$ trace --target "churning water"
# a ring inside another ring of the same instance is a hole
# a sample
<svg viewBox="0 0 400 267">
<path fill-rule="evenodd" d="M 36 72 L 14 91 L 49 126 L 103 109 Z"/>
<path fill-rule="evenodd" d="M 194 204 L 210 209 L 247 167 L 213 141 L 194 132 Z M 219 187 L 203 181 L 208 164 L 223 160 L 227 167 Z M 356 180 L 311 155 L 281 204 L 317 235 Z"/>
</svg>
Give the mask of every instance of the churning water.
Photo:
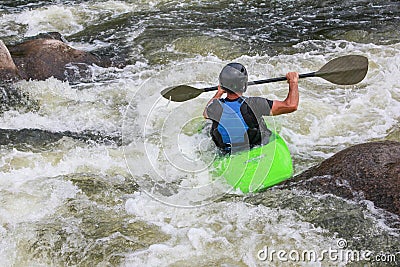
<svg viewBox="0 0 400 267">
<path fill-rule="evenodd" d="M 2 99 L 0 114 L 0 266 L 192 266 L 345 265 L 352 261 L 342 255 L 344 247 L 360 253 L 369 250 L 389 257 L 399 252 L 399 233 L 389 221 L 399 221 L 396 217 L 376 208 L 369 201 L 351 202 L 328 195 L 313 195 L 293 190 L 274 190 L 248 197 L 229 190 L 222 180 L 213 181 L 207 170 L 215 155 L 213 146 L 206 132 L 201 130 L 203 108 L 213 93 L 205 93 L 195 99 L 182 103 L 174 103 L 160 97 L 160 91 L 169 86 L 188 84 L 198 87 L 216 85 L 220 69 L 231 60 L 245 64 L 252 80 L 282 76 L 290 70 L 305 73 L 317 70 L 331 59 L 348 54 L 364 55 L 369 58 L 369 72 L 362 82 L 353 86 L 338 86 L 315 77 L 299 81 L 300 103 L 298 112 L 274 118 L 273 123 L 287 143 L 292 154 L 296 174 L 351 145 L 374 140 L 399 140 L 400 88 L 398 78 L 400 74 L 400 4 L 396 1 L 266 1 L 146 1 L 22 1 L 2 1 L 0 8 L 0 38 L 7 44 L 19 43 L 23 38 L 54 30 L 61 33 L 73 47 L 112 57 L 122 68 L 92 68 L 92 76 L 78 83 L 69 83 L 50 78 L 45 81 L 24 81 L 11 85 L 1 85 Z M 286 82 L 248 87 L 248 95 L 263 96 L 273 99 L 284 99 L 287 93 Z M 314 251 L 320 255 L 328 249 L 338 250 L 336 259 L 324 258 L 321 262 L 296 260 L 296 252 Z M 286 260 L 268 257 L 272 251 L 287 251 Z"/>
</svg>

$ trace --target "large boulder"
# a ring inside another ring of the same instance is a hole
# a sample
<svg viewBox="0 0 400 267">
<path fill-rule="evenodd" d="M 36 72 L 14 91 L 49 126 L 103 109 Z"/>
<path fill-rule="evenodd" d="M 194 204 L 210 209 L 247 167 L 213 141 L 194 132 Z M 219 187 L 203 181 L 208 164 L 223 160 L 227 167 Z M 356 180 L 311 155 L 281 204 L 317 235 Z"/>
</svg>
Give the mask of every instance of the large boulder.
<svg viewBox="0 0 400 267">
<path fill-rule="evenodd" d="M 5 81 L 16 79 L 20 78 L 19 77 L 18 71 L 9 51 L 3 42 L 3 41 L 0 40 L 0 76 L 1 80 L 7 80 Z"/>
<path fill-rule="evenodd" d="M 77 80 L 81 78 L 86 78 L 91 76 L 90 65 L 97 65 L 103 67 L 107 67 L 111 65 L 111 60 L 100 57 L 89 52 L 76 49 L 67 44 L 59 33 L 51 33 L 47 34 L 41 34 L 31 39 L 15 45 L 10 45 L 6 47 L 3 45 L 1 55 L 8 60 L 0 60 L 0 70 L 4 68 L 10 70 L 17 71 L 20 78 L 25 79 L 43 80 L 52 77 L 62 80 Z M 10 60 L 16 63 L 12 69 Z M 4 75 L 0 72 L 0 78 L 4 79 Z M 7 48 L 9 52 L 7 57 Z"/>
<path fill-rule="evenodd" d="M 381 141 L 361 144 L 353 146 L 339 152 L 333 156 L 327 159 L 320 164 L 281 184 L 281 187 L 296 188 L 324 194 L 329 193 L 348 199 L 355 200 L 360 200 L 365 199 L 371 201 L 378 207 L 398 215 L 400 215 L 400 142 L 392 141 Z"/>
</svg>

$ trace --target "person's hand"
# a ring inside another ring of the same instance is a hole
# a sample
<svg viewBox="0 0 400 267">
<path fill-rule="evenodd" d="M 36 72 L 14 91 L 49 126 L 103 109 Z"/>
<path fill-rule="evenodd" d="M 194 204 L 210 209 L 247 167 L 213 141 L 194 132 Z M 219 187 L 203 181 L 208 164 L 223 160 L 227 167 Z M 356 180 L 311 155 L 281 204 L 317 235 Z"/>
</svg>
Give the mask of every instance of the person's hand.
<svg viewBox="0 0 400 267">
<path fill-rule="evenodd" d="M 215 94 L 209 101 L 207 104 L 205 109 L 204 110 L 203 114 L 204 118 L 208 119 L 207 110 L 208 106 L 216 99 L 222 98 L 222 96 L 225 92 L 226 94 L 225 89 L 224 91 L 220 85 L 219 84 L 217 92 Z"/>
<path fill-rule="evenodd" d="M 225 90 L 224 91 L 220 85 L 219 84 L 218 89 L 215 96 L 219 98 L 222 97 L 223 94 L 226 93 Z"/>
<path fill-rule="evenodd" d="M 297 72 L 288 72 L 286 75 L 286 76 L 288 83 L 298 83 L 299 75 Z"/>
</svg>

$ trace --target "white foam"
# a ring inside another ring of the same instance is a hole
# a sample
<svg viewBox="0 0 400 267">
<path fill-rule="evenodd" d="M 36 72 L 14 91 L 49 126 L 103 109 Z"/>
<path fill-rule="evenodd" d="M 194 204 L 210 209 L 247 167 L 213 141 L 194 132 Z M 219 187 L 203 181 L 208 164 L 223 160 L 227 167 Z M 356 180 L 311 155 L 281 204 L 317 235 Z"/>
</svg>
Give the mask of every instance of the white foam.
<svg viewBox="0 0 400 267">
<path fill-rule="evenodd" d="M 64 35 L 70 35 L 78 32 L 82 30 L 90 24 L 100 23 L 110 16 L 112 17 L 137 10 L 145 10 L 153 7 L 146 2 L 140 3 L 129 3 L 118 1 L 105 1 L 107 2 L 95 3 L 97 2 L 87 3 L 84 2 L 77 5 L 49 5 L 45 7 L 34 9 L 28 9 L 19 13 L 3 15 L 0 19 L 6 25 L 13 24 L 13 28 L 18 25 L 20 25 L 19 31 L 24 31 L 24 36 L 34 36 L 41 32 L 46 32 L 57 31 Z M 13 35 L 18 32 L 12 30 L 8 30 L 8 27 L 5 27 L 6 35 Z"/>
<path fill-rule="evenodd" d="M 54 5 L 43 9 L 39 9 L 27 11 L 17 15 L 15 18 L 15 22 L 21 24 L 27 24 L 28 26 L 25 36 L 31 36 L 35 35 L 39 32 L 47 32 L 56 31 L 65 34 L 69 34 L 77 32 L 83 29 L 83 26 L 78 22 L 77 17 L 73 14 L 72 10 L 66 7 L 62 6 L 58 6 Z"/>
<path fill-rule="evenodd" d="M 0 127 L 16 129 L 29 128 L 34 128 L 43 129 L 55 132 L 60 131 L 64 131 L 81 132 L 85 130 L 92 131 L 96 131 L 112 133 L 120 131 L 121 121 L 124 110 L 124 102 L 132 85 L 129 81 L 116 84 L 100 84 L 89 89 L 80 90 L 72 87 L 68 83 L 59 81 L 53 78 L 43 81 L 38 81 L 20 82 L 18 85 L 19 89 L 30 95 L 30 100 L 39 102 L 39 110 L 23 113 L 12 110 L 4 113 L 0 120 Z"/>
<path fill-rule="evenodd" d="M 248 266 L 256 265 L 261 263 L 257 258 L 257 252 L 265 246 L 278 250 L 283 249 L 298 249 L 303 248 L 320 250 L 331 244 L 332 240 L 324 238 L 319 230 L 307 223 L 301 222 L 294 213 L 286 210 L 278 210 L 267 208 L 263 206 L 253 206 L 242 203 L 230 202 L 215 203 L 201 208 L 189 209 L 182 209 L 161 205 L 140 194 L 136 194 L 135 198 L 129 199 L 126 203 L 127 212 L 136 216 L 141 219 L 160 226 L 165 233 L 171 235 L 171 239 L 162 244 L 153 245 L 146 249 L 128 254 L 124 265 L 129 266 L 149 265 L 154 266 L 168 266 L 172 264 L 185 264 L 195 261 L 204 264 L 220 264 L 230 262 L 237 264 L 244 264 Z"/>
<path fill-rule="evenodd" d="M 47 151 L 39 153 L 19 151 L 15 149 L 11 152 L 4 154 L 6 151 L 3 152 L 0 168 L 2 170 L 0 174 L 0 189 L 2 192 L 2 204 L 7 203 L 2 206 L 3 212 L 1 212 L 0 222 L 14 224 L 24 221 L 35 221 L 52 212 L 66 199 L 74 196 L 77 190 L 70 182 L 57 178 L 64 175 L 83 172 L 93 172 L 101 175 L 112 176 L 118 174 L 128 176 L 124 173 L 125 167 L 122 153 L 106 147 L 100 146 L 95 146 L 91 148 L 74 147 L 77 145 L 72 142 L 71 147 L 67 148 L 68 141 L 64 143 L 64 147 L 58 147 L 62 150 Z"/>
</svg>

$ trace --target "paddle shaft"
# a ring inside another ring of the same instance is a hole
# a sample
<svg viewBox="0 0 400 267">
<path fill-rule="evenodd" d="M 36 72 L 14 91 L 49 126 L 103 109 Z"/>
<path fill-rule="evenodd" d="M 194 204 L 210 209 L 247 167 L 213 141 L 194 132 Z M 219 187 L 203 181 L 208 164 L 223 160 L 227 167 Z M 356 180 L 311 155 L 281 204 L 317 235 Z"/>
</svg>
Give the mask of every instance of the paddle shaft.
<svg viewBox="0 0 400 267">
<path fill-rule="evenodd" d="M 286 81 L 288 79 L 284 76 L 282 77 L 280 77 L 267 79 L 252 81 L 248 82 L 248 85 L 255 85 L 269 83 L 282 81 Z M 312 73 L 299 74 L 299 78 L 315 77 L 316 76 L 316 72 L 310 72 Z M 207 92 L 211 91 L 218 90 L 218 86 L 212 86 L 214 87 L 209 87 L 201 89 L 203 92 Z"/>
<path fill-rule="evenodd" d="M 319 77 L 338 85 L 353 85 L 358 83 L 363 80 L 367 73 L 368 69 L 368 60 L 366 57 L 357 55 L 349 55 L 333 59 L 327 63 L 319 70 L 315 72 L 300 74 L 298 78 L 315 77 Z M 195 98 L 202 93 L 217 90 L 218 86 L 209 87 L 200 89 L 186 85 L 181 85 L 177 86 L 171 87 L 163 89 L 161 93 L 163 97 L 172 101 L 181 102 Z M 273 78 L 248 82 L 248 85 L 254 85 L 275 82 L 288 80 L 286 77 L 280 77 L 276 78 Z"/>
</svg>

